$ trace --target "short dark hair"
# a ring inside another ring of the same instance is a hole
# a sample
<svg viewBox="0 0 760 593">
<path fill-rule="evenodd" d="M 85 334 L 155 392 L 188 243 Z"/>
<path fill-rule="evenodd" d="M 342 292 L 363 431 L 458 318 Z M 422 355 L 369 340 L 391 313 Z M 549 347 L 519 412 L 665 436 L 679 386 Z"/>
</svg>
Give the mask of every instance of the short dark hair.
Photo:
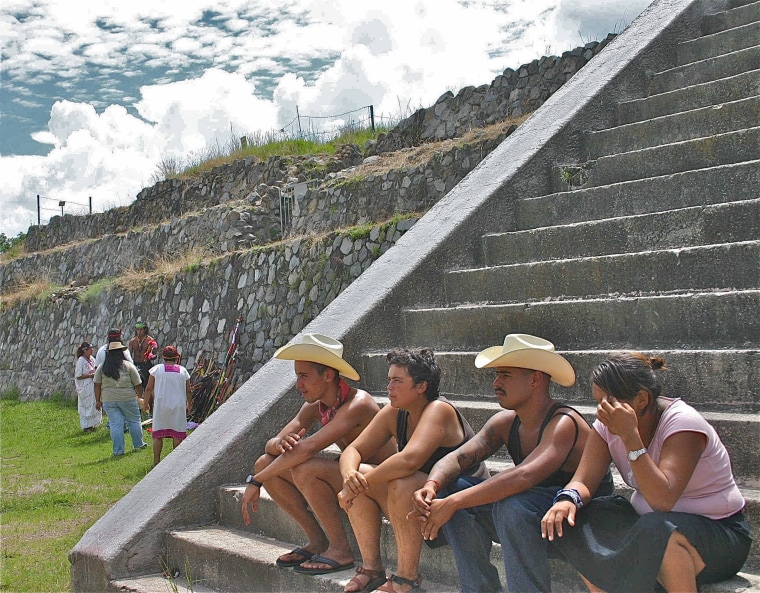
<svg viewBox="0 0 760 593">
<path fill-rule="evenodd" d="M 423 381 L 427 382 L 427 388 L 425 394 L 426 399 L 430 401 L 439 398 L 439 388 L 441 372 L 440 368 L 437 363 L 432 349 L 428 348 L 407 349 L 397 348 L 387 353 L 386 358 L 388 364 L 403 367 L 413 379 L 415 385 Z"/>
<path fill-rule="evenodd" d="M 324 375 L 325 371 L 329 369 L 333 370 L 335 373 L 335 383 L 338 383 L 340 379 L 340 375 L 338 370 L 334 368 L 324 364 L 318 363 L 312 361 L 308 361 L 315 367 L 317 371 L 320 376 Z"/>
</svg>

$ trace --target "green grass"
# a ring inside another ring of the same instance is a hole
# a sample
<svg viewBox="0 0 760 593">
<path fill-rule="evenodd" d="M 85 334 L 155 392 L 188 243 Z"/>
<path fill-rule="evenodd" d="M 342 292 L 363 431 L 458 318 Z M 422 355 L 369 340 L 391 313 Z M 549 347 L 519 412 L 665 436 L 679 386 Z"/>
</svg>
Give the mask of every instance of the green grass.
<svg viewBox="0 0 760 593">
<path fill-rule="evenodd" d="M 127 453 L 120 457 L 111 457 L 112 447 L 108 431 L 102 425 L 94 434 L 81 431 L 75 402 L 55 396 L 49 400 L 36 402 L 19 402 L 17 389 L 0 393 L 0 460 L 2 467 L 0 474 L 0 522 L 2 526 L 2 555 L 0 559 L 0 591 L 14 592 L 71 592 L 68 554 L 87 529 L 147 474 L 152 464 L 151 447 L 131 453 L 131 440 L 125 435 Z M 150 442 L 147 432 L 144 441 Z"/>
<path fill-rule="evenodd" d="M 387 132 L 389 128 L 376 128 L 374 133 L 369 129 L 355 129 L 349 130 L 325 142 L 307 139 L 293 139 L 279 140 L 272 134 L 254 134 L 246 137 L 247 146 L 243 147 L 238 138 L 232 138 L 225 144 L 217 144 L 198 153 L 190 155 L 184 159 L 165 158 L 158 166 L 153 181 L 159 181 L 165 179 L 195 177 L 214 168 L 234 161 L 252 156 L 259 160 L 264 161 L 276 156 L 282 157 L 312 155 L 333 155 L 339 146 L 352 143 L 362 147 L 367 140 L 376 138 L 380 133 Z"/>
</svg>

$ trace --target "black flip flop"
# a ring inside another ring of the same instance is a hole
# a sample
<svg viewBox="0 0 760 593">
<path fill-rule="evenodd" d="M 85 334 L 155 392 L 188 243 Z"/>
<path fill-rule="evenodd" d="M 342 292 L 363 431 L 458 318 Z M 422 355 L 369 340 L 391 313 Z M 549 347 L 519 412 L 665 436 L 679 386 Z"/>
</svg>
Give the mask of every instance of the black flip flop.
<svg viewBox="0 0 760 593">
<path fill-rule="evenodd" d="M 350 568 L 354 568 L 354 561 L 341 565 L 335 560 L 319 555 L 315 554 L 307 561 L 313 563 L 327 564 L 331 568 L 306 568 L 300 565 L 294 568 L 294 572 L 303 574 L 318 575 L 326 574 L 345 570 Z"/>
<path fill-rule="evenodd" d="M 304 549 L 300 548 L 296 548 L 287 554 L 295 554 L 301 557 L 301 560 L 296 560 L 282 561 L 279 559 L 276 560 L 276 565 L 283 568 L 290 568 L 299 566 L 303 562 L 309 560 L 313 557 L 312 553 Z"/>
</svg>

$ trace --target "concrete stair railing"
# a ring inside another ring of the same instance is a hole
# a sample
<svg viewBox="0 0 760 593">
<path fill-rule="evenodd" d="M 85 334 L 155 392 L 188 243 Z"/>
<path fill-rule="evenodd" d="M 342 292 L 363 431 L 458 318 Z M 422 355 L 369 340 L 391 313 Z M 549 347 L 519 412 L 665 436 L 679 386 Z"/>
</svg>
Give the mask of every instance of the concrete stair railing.
<svg viewBox="0 0 760 593">
<path fill-rule="evenodd" d="M 588 379 L 591 369 L 612 352 L 633 349 L 664 354 L 672 370 L 664 376 L 666 395 L 680 396 L 699 409 L 718 431 L 729 450 L 756 540 L 743 572 L 731 581 L 704 587 L 703 592 L 760 591 L 760 313 L 760 143 L 757 113 L 760 96 L 760 1 L 722 3 L 658 0 L 545 104 L 424 217 L 405 236 L 305 329 L 340 337 L 365 386 L 383 402 L 387 368 L 382 354 L 394 345 L 433 347 L 444 370 L 442 389 L 460 407 L 476 429 L 496 410 L 488 373 L 473 368 L 477 351 L 501 342 L 507 332 L 527 332 L 551 339 L 575 366 L 579 380 L 573 388 L 555 390 L 555 396 L 578 407 L 590 420 L 594 414 Z M 115 590 L 156 591 L 160 585 L 195 591 L 341 591 L 352 570 L 321 577 L 304 577 L 274 566 L 276 556 L 304 542 L 295 523 L 264 494 L 252 527 L 246 529 L 240 517 L 241 481 L 266 438 L 290 416 L 299 403 L 289 364 L 274 359 L 83 537 L 71 554 L 74 591 L 94 590 L 105 585 Z M 458 585 L 450 549 L 424 550 L 420 570 L 430 591 L 454 591 Z M 134 504 L 161 485 L 167 490 L 148 501 L 157 508 L 139 515 L 113 542 L 106 538 Z M 554 591 L 584 591 L 572 569 L 555 560 Z M 392 530 L 383 526 L 382 549 L 388 570 L 396 567 Z M 182 574 L 174 583 L 156 577 L 160 562 Z M 488 463 L 495 472 L 511 463 L 503 452 Z M 495 545 L 492 559 L 501 572 L 500 549 Z"/>
</svg>

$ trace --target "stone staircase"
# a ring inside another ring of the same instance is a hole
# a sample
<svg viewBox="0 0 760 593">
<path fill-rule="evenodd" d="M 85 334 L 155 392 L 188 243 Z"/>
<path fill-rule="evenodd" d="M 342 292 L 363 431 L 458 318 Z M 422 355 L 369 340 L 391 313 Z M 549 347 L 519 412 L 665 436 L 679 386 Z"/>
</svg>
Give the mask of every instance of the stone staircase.
<svg viewBox="0 0 760 593">
<path fill-rule="evenodd" d="M 668 27 L 683 37 L 640 88 L 634 83 L 618 83 L 617 100 L 601 114 L 577 118 L 579 129 L 564 128 L 556 133 L 570 138 L 559 152 L 536 148 L 528 174 L 515 165 L 510 188 L 497 179 L 492 187 L 473 187 L 506 162 L 507 148 L 462 182 L 462 197 L 482 191 L 496 196 L 468 212 L 456 190 L 407 233 L 409 250 L 392 250 L 372 266 L 381 268 L 362 285 L 362 277 L 306 329 L 341 336 L 362 375 L 362 385 L 383 402 L 387 368 L 383 354 L 394 345 L 433 347 L 443 370 L 442 389 L 477 429 L 496 411 L 489 374 L 474 368 L 474 356 L 483 348 L 501 343 L 506 333 L 523 332 L 549 338 L 572 363 L 579 379 L 572 388 L 556 388 L 554 396 L 577 407 L 591 420 L 594 413 L 588 380 L 592 368 L 613 352 L 633 349 L 665 356 L 671 370 L 663 375 L 666 395 L 684 397 L 714 425 L 731 454 L 734 472 L 744 495 L 755 540 L 743 572 L 732 580 L 702 588 L 703 592 L 760 592 L 760 275 L 760 1 L 730 0 L 718 14 L 714 5 L 696 2 Z M 275 557 L 304 542 L 297 526 L 264 493 L 252 527 L 243 526 L 239 504 L 244 488 L 232 478 L 214 485 L 214 503 L 203 499 L 201 487 L 190 483 L 181 503 L 191 509 L 205 509 L 194 523 L 191 512 L 151 537 L 160 538 L 160 561 L 153 560 L 154 570 L 122 570 L 123 578 L 110 578 L 110 591 L 340 591 L 353 570 L 312 578 L 274 567 Z M 241 436 L 243 428 L 228 419 L 250 413 L 243 402 L 275 406 L 258 394 L 291 368 L 274 360 L 248 382 L 225 411 L 228 431 Z M 226 444 L 208 444 L 208 476 L 243 477 L 255 456 L 240 436 Z M 422 290 L 406 277 L 392 287 L 381 282 L 437 229 L 452 240 L 421 259 L 432 262 Z M 430 593 L 458 590 L 456 571 L 450 549 L 423 550 L 420 570 Z M 572 569 L 555 560 L 554 591 L 585 591 Z M 505 142 L 519 142 L 564 106 L 560 97 L 534 114 L 537 124 Z M 175 464 L 190 472 L 198 454 L 193 438 L 173 455 Z M 396 563 L 392 531 L 385 524 L 381 544 L 387 568 L 392 570 Z M 245 429 L 280 426 L 288 414 L 281 410 L 273 417 L 263 413 Z M 367 301 L 370 289 L 381 294 L 366 317 L 351 316 L 352 304 Z M 199 429 L 219 430 L 225 420 L 221 410 Z M 511 463 L 503 450 L 489 464 L 494 473 Z M 96 547 L 97 529 L 80 543 L 79 554 Z M 685 36 L 678 19 L 697 21 Z M 230 470 L 211 469 L 226 454 Z M 502 571 L 500 549 L 495 545 L 492 562 Z M 162 568 L 180 576 L 164 579 L 158 573 Z M 72 569 L 74 584 L 86 580 Z M 155 480 L 178 476 L 162 472 Z M 462 218 L 449 223 L 456 209 Z"/>
</svg>

